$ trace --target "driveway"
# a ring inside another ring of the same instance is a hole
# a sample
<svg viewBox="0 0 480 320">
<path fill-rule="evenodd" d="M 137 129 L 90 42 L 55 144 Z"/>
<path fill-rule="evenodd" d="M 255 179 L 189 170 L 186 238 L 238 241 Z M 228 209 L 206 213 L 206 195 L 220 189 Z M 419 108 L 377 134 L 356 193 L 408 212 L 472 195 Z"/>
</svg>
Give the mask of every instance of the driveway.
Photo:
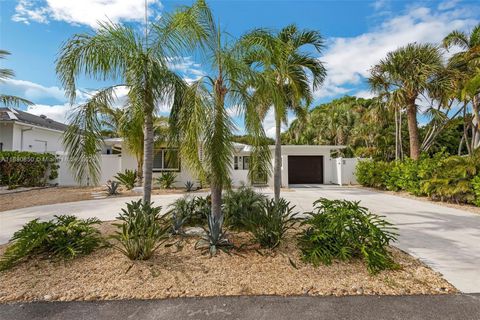
<svg viewBox="0 0 480 320">
<path fill-rule="evenodd" d="M 480 295 L 438 295 L 436 296 L 361 296 L 339 297 L 276 297 L 272 296 L 193 298 L 181 298 L 161 300 L 131 300 L 83 302 L 43 302 L 4 304 L 0 304 L 0 319 L 5 320 L 61 320 L 72 319 L 95 320 L 120 319 L 154 319 L 177 320 L 184 319 L 207 320 L 239 319 L 252 320 L 323 319 L 345 319 L 368 320 L 372 319 L 395 320 L 449 320 L 453 319 L 472 320 L 478 320 L 480 313 Z"/>
<path fill-rule="evenodd" d="M 297 210 L 302 212 L 312 210 L 312 202 L 320 197 L 335 199 L 345 199 L 359 201 L 373 212 L 384 216 L 398 227 L 400 236 L 396 246 L 420 259 L 433 269 L 443 274 L 445 278 L 461 291 L 467 293 L 480 292 L 480 215 L 465 211 L 442 206 L 429 202 L 410 199 L 359 188 L 324 185 L 316 186 L 297 186 L 282 192 L 282 196 L 295 205 Z M 126 202 L 140 197 L 122 198 L 95 200 L 50 205 L 0 212 L 0 243 L 6 243 L 11 235 L 26 222 L 34 218 L 49 219 L 55 214 L 74 214 L 82 218 L 91 217 L 97 217 L 105 221 L 114 219 Z M 165 208 L 181 195 L 160 195 L 152 197 L 152 201 Z M 265 194 L 272 195 L 272 189 L 262 189 Z"/>
</svg>

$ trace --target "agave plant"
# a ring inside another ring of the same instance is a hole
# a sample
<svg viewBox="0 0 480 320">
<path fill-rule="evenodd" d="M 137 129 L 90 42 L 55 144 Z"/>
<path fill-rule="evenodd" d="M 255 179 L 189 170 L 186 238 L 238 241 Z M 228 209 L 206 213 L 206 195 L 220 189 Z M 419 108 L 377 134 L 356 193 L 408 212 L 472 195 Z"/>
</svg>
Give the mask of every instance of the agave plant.
<svg viewBox="0 0 480 320">
<path fill-rule="evenodd" d="M 124 185 L 127 190 L 130 190 L 134 188 L 137 181 L 137 176 L 138 178 L 137 171 L 133 170 L 126 169 L 122 174 L 122 172 L 118 172 L 116 176 L 114 178 L 123 185 Z"/>
<path fill-rule="evenodd" d="M 217 217 L 209 213 L 208 218 L 208 228 L 204 229 L 207 235 L 197 242 L 195 246 L 197 248 L 204 249 L 208 249 L 210 256 L 215 256 L 218 249 L 227 252 L 233 248 L 233 244 L 227 239 L 225 231 L 223 229 L 223 225 L 224 217 L 222 213 L 219 217 Z"/>
<path fill-rule="evenodd" d="M 185 184 L 185 188 L 187 192 L 189 192 L 193 191 L 194 185 L 195 184 L 191 181 L 187 181 Z"/>
<path fill-rule="evenodd" d="M 119 194 L 119 193 L 118 189 L 120 184 L 116 181 L 114 181 L 108 180 L 106 184 L 107 190 L 107 194 L 110 195 L 115 195 Z"/>
<path fill-rule="evenodd" d="M 163 172 L 160 177 L 157 178 L 157 182 L 163 190 L 164 189 L 171 189 L 176 181 L 176 174 L 172 172 Z"/>
</svg>

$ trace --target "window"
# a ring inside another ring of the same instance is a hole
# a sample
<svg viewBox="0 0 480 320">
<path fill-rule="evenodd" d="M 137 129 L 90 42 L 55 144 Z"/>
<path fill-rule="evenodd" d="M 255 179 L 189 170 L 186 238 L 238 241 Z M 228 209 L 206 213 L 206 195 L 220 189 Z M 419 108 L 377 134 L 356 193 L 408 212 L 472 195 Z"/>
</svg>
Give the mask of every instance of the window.
<svg viewBox="0 0 480 320">
<path fill-rule="evenodd" d="M 249 170 L 250 158 L 249 156 L 234 156 L 234 170 Z"/>
<path fill-rule="evenodd" d="M 239 170 L 239 158 L 238 156 L 234 156 L 234 170 Z"/>
<path fill-rule="evenodd" d="M 249 170 L 250 157 L 248 156 L 244 156 L 243 159 L 243 170 Z"/>
<path fill-rule="evenodd" d="M 177 149 L 158 149 L 154 151 L 153 166 L 153 171 L 180 171 L 180 161 Z"/>
</svg>

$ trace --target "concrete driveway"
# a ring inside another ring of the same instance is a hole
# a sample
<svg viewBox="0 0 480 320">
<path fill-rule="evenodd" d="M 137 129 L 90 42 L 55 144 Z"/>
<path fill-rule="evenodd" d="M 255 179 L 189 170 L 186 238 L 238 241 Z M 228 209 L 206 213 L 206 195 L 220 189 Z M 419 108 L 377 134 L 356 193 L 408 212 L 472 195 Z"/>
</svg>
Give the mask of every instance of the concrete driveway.
<svg viewBox="0 0 480 320">
<path fill-rule="evenodd" d="M 317 186 L 297 186 L 282 192 L 282 196 L 295 205 L 298 211 L 302 212 L 312 210 L 312 202 L 321 197 L 333 199 L 345 199 L 359 201 L 373 212 L 384 216 L 398 227 L 400 236 L 396 246 L 422 260 L 432 268 L 443 274 L 445 278 L 460 290 L 467 293 L 480 292 L 480 215 L 439 205 L 429 202 L 408 199 L 388 194 L 358 188 L 323 185 Z M 120 198 L 84 201 L 33 207 L 3 212 L 0 212 L 0 243 L 6 243 L 11 235 L 25 223 L 34 218 L 49 219 L 55 214 L 74 214 L 82 218 L 91 217 L 97 217 L 103 220 L 111 220 L 115 218 L 125 202 L 140 198 Z M 165 208 L 181 195 L 152 196 L 152 201 Z M 265 194 L 272 195 L 272 189 L 262 189 Z"/>
</svg>

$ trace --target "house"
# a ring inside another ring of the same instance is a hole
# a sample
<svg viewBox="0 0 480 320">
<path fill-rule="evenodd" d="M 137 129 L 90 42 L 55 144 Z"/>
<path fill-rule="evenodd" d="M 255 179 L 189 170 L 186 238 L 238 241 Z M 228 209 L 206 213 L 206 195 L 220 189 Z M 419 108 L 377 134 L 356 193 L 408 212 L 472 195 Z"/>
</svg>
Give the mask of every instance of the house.
<svg viewBox="0 0 480 320">
<path fill-rule="evenodd" d="M 331 184 L 354 183 L 352 164 L 357 159 L 338 159 L 331 156 L 332 151 L 344 148 L 344 146 L 316 145 L 283 145 L 282 150 L 282 187 L 287 187 L 294 184 Z M 102 151 L 102 176 L 99 183 L 104 183 L 109 180 L 118 172 L 128 169 L 133 170 L 137 169 L 137 162 L 135 157 L 122 147 L 122 138 L 104 139 L 105 146 Z M 153 174 L 155 179 L 164 172 L 174 172 L 176 176 L 175 187 L 183 187 L 187 181 L 197 182 L 196 178 L 182 163 L 177 150 L 170 148 L 159 148 L 155 150 L 153 164 Z M 243 184 L 249 184 L 248 173 L 252 149 L 249 145 L 234 143 L 234 154 L 231 170 L 231 179 L 233 187 Z M 259 179 L 253 184 L 273 186 L 273 177 L 269 176 L 268 181 Z M 272 153 L 272 168 L 273 162 L 274 146 L 269 146 Z"/>
<path fill-rule="evenodd" d="M 48 118 L 42 115 L 38 116 L 19 110 L 12 108 L 0 107 L 0 151 L 19 151 L 42 152 L 55 152 L 64 150 L 62 142 L 62 136 L 68 125 L 66 125 Z"/>
</svg>

